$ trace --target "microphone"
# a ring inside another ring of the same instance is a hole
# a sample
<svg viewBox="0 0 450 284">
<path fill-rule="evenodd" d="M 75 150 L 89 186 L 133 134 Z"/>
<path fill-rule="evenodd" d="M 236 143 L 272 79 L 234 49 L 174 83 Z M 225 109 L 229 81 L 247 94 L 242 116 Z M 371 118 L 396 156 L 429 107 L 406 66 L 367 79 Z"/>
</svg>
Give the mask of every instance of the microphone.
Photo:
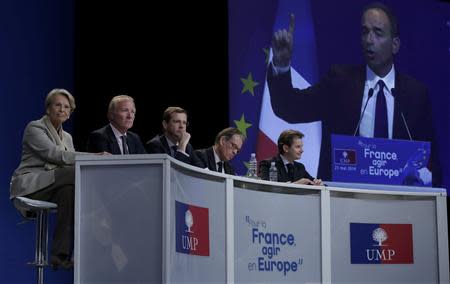
<svg viewBox="0 0 450 284">
<path fill-rule="evenodd" d="M 391 90 L 391 93 L 393 97 L 398 99 L 398 104 L 402 120 L 405 127 L 410 140 L 412 141 L 413 140 L 408 126 L 407 122 L 403 113 L 402 108 L 400 103 L 400 99 L 395 95 L 395 90 L 393 87 Z"/>
<path fill-rule="evenodd" d="M 370 88 L 368 93 L 368 97 L 366 101 L 365 105 L 363 109 L 363 112 L 361 113 L 359 121 L 356 128 L 354 132 L 354 135 L 352 136 L 356 136 L 356 134 L 360 126 L 360 124 L 364 115 L 365 110 L 367 106 L 368 102 L 373 95 L 374 91 L 374 89 L 372 88 Z"/>
</svg>

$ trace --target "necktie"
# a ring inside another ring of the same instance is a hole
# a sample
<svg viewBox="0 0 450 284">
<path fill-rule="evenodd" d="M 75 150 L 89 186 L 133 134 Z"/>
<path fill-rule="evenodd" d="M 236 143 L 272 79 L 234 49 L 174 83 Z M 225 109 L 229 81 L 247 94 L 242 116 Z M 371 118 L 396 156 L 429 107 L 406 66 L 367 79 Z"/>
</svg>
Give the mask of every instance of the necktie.
<svg viewBox="0 0 450 284">
<path fill-rule="evenodd" d="M 177 151 L 178 146 L 176 145 L 175 145 L 171 146 L 171 148 L 172 152 L 171 150 L 171 156 L 174 157 L 175 157 L 175 155 Z"/>
<path fill-rule="evenodd" d="M 127 135 L 123 135 L 121 136 L 122 144 L 122 154 L 129 154 L 129 150 L 127 145 L 126 136 Z"/>
<path fill-rule="evenodd" d="M 288 177 L 289 181 L 294 182 L 294 169 L 293 164 L 289 163 L 287 164 L 286 164 L 288 171 Z"/>
<path fill-rule="evenodd" d="M 222 172 L 223 168 L 223 163 L 224 162 L 221 161 L 217 162 L 217 168 L 218 170 L 216 171 L 221 172 Z"/>
<path fill-rule="evenodd" d="M 386 100 L 383 89 L 385 85 L 383 81 L 379 80 L 377 84 L 379 85 L 379 89 L 377 95 L 376 101 L 375 124 L 374 137 L 383 138 L 388 138 L 388 128 L 387 111 L 387 107 Z"/>
</svg>

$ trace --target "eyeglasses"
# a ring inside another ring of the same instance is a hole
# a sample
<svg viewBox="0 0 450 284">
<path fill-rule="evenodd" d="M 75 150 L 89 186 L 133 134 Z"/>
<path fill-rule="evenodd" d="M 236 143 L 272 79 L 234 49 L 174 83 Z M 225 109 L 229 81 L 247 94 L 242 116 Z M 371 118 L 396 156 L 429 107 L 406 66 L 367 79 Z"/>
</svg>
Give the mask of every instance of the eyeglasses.
<svg viewBox="0 0 450 284">
<path fill-rule="evenodd" d="M 238 153 L 240 152 L 241 148 L 235 143 L 230 140 L 226 141 L 229 142 L 233 149 L 234 150 Z"/>
</svg>

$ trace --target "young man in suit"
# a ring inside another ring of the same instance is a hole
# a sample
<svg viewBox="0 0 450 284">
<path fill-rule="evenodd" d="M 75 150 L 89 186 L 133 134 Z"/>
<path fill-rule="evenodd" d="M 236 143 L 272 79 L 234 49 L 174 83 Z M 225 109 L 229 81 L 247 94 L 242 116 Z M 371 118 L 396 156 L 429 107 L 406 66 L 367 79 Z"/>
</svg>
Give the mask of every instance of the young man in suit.
<svg viewBox="0 0 450 284">
<path fill-rule="evenodd" d="M 279 154 L 276 156 L 268 160 L 261 161 L 259 171 L 259 176 L 265 180 L 269 180 L 269 170 L 272 162 L 274 162 L 277 169 L 278 177 L 278 182 L 290 182 L 298 184 L 315 185 L 323 185 L 322 180 L 313 178 L 306 170 L 305 166 L 301 163 L 295 161 L 300 159 L 303 152 L 303 140 L 304 134 L 295 130 L 285 130 L 280 135 L 278 139 L 278 148 Z"/>
<path fill-rule="evenodd" d="M 206 149 L 196 150 L 195 152 L 193 164 L 198 167 L 207 168 L 212 171 L 220 172 L 228 174 L 235 175 L 235 170 L 229 161 L 233 159 L 240 151 L 245 140 L 244 135 L 236 128 L 229 127 L 218 133 L 215 139 L 215 144 L 211 147 Z"/>
<path fill-rule="evenodd" d="M 136 111 L 134 100 L 132 97 L 124 95 L 114 96 L 109 104 L 108 111 L 108 118 L 110 123 L 102 128 L 96 130 L 91 133 L 88 139 L 87 148 L 87 152 L 106 152 L 117 155 L 124 154 L 146 154 L 145 149 L 139 136 L 128 130 L 133 127 Z"/>
<path fill-rule="evenodd" d="M 146 147 L 147 153 L 158 153 L 167 154 L 185 163 L 191 164 L 193 148 L 189 142 L 191 137 L 191 136 L 186 130 L 188 123 L 186 110 L 179 107 L 169 107 L 164 111 L 162 125 L 164 134 L 156 136 L 146 143 Z"/>
</svg>

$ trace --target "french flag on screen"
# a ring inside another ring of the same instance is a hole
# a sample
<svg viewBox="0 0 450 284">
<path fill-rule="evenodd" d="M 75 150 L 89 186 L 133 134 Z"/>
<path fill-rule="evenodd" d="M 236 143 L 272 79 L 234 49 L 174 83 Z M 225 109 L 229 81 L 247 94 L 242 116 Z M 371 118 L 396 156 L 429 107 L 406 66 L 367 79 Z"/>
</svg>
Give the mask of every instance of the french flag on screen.
<svg viewBox="0 0 450 284">
<path fill-rule="evenodd" d="M 272 33 L 281 29 L 286 29 L 289 22 L 289 16 L 292 12 L 295 16 L 295 22 L 294 43 L 295 49 L 292 55 L 291 66 L 291 78 L 293 86 L 300 89 L 304 89 L 317 82 L 317 70 L 315 38 L 315 34 L 310 0 L 299 0 L 295 1 L 287 0 L 279 0 Z M 320 154 L 322 126 L 321 121 L 310 122 L 306 123 L 294 122 L 287 122 L 277 116 L 275 111 L 272 107 L 267 80 L 265 81 L 263 96 L 261 107 L 256 153 L 259 161 L 276 155 L 278 153 L 277 144 L 278 137 L 283 130 L 291 129 L 298 130 L 305 134 L 304 147 L 308 150 L 303 153 L 301 161 L 312 176 L 317 176 L 318 167 Z M 298 112 L 302 112 L 306 108 L 310 108 L 311 106 L 298 105 Z M 272 51 L 270 50 L 268 63 L 272 61 Z M 270 65 L 266 68 L 273 68 Z"/>
<path fill-rule="evenodd" d="M 194 255 L 209 256 L 209 221 L 208 208 L 200 207 L 176 201 L 175 200 L 176 234 L 176 252 Z"/>
<path fill-rule="evenodd" d="M 351 264 L 414 264 L 413 249 L 412 224 L 381 224 L 359 223 L 350 223 L 351 260 Z"/>
</svg>

